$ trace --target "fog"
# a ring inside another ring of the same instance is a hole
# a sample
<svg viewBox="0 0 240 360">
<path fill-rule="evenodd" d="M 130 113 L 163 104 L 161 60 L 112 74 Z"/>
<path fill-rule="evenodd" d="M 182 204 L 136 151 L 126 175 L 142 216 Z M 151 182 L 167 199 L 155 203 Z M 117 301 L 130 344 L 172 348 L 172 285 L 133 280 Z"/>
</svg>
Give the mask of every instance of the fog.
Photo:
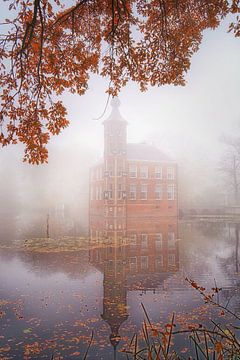
<svg viewBox="0 0 240 360">
<path fill-rule="evenodd" d="M 239 107 L 240 83 L 240 41 L 226 31 L 229 21 L 225 21 L 217 30 L 204 32 L 202 43 L 198 52 L 193 56 L 190 70 L 186 76 L 187 82 L 185 87 L 168 86 L 152 88 L 142 94 L 136 84 L 130 83 L 119 94 L 121 115 L 128 121 L 128 142 L 146 142 L 155 145 L 179 163 L 179 190 L 180 208 L 215 207 L 223 205 L 227 191 L 226 186 L 218 169 L 220 160 L 225 150 L 224 145 L 220 140 L 223 134 L 240 134 L 240 111 Z M 64 234 L 77 234 L 86 233 L 88 222 L 88 194 L 89 168 L 103 156 L 103 130 L 102 121 L 108 116 L 111 109 L 110 104 L 103 115 L 108 98 L 106 91 L 108 82 L 97 76 L 91 76 L 89 89 L 83 97 L 65 93 L 62 97 L 67 108 L 70 125 L 58 136 L 52 138 L 48 147 L 49 153 L 49 164 L 36 166 L 22 163 L 23 147 L 19 145 L 1 149 L 0 158 L 0 217 L 3 240 L 26 236 L 44 236 L 46 229 L 46 217 L 50 216 L 51 221 L 61 223 L 61 217 L 65 217 Z"/>
</svg>

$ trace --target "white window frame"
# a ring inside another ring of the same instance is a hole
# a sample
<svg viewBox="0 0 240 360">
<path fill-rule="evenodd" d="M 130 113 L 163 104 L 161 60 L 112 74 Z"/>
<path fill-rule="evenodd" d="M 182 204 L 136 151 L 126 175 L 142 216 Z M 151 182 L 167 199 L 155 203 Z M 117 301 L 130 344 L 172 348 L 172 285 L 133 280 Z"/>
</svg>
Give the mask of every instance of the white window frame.
<svg viewBox="0 0 240 360">
<path fill-rule="evenodd" d="M 175 253 L 169 253 L 168 256 L 168 266 L 172 266 L 176 265 L 176 258 Z"/>
<path fill-rule="evenodd" d="M 108 173 L 109 177 L 113 177 L 114 176 L 114 172 L 113 165 L 110 165 L 108 168 Z"/>
<path fill-rule="evenodd" d="M 108 199 L 111 200 L 113 199 L 113 191 L 114 193 L 113 185 L 114 184 L 110 183 L 108 185 Z"/>
<path fill-rule="evenodd" d="M 158 255 L 155 260 L 155 266 L 156 270 L 159 270 L 163 268 L 163 255 Z"/>
<path fill-rule="evenodd" d="M 167 179 L 170 180 L 174 180 L 175 176 L 175 170 L 173 166 L 169 167 L 167 167 Z"/>
<path fill-rule="evenodd" d="M 141 184 L 140 187 L 140 200 L 147 200 L 148 198 L 148 185 L 146 184 Z"/>
<path fill-rule="evenodd" d="M 162 166 L 155 166 L 155 178 L 160 179 L 164 178 L 163 177 L 163 171 Z"/>
<path fill-rule="evenodd" d="M 122 187 L 123 184 L 122 183 L 118 183 L 117 186 L 117 196 L 118 200 L 121 200 L 122 199 L 123 185 Z"/>
<path fill-rule="evenodd" d="M 167 187 L 167 200 L 171 201 L 175 200 L 175 185 L 173 184 L 168 184 Z"/>
<path fill-rule="evenodd" d="M 137 234 L 130 234 L 129 238 L 130 242 L 130 247 L 132 248 L 136 248 L 137 244 Z"/>
<path fill-rule="evenodd" d="M 158 200 L 163 200 L 163 185 L 161 184 L 156 184 L 155 187 L 155 199 Z"/>
<path fill-rule="evenodd" d="M 155 247 L 156 251 L 161 251 L 163 248 L 163 237 L 162 233 L 156 233 L 155 236 Z"/>
<path fill-rule="evenodd" d="M 148 171 L 148 167 L 147 165 L 144 165 L 140 166 L 140 178 L 145 179 L 149 178 L 148 177 L 149 169 Z"/>
<path fill-rule="evenodd" d="M 129 164 L 129 177 L 132 178 L 137 178 L 137 165 L 135 164 Z"/>
<path fill-rule="evenodd" d="M 175 248 L 175 232 L 171 231 L 169 231 L 168 234 L 168 248 L 172 249 Z"/>
<path fill-rule="evenodd" d="M 118 166 L 117 171 L 117 176 L 120 177 L 122 176 L 123 172 L 123 167 L 122 166 Z"/>
<path fill-rule="evenodd" d="M 144 270 L 148 269 L 148 256 L 141 256 L 141 269 L 146 269 Z"/>
<path fill-rule="evenodd" d="M 129 264 L 130 270 L 137 270 L 137 257 L 130 257 L 129 260 Z"/>
<path fill-rule="evenodd" d="M 141 235 L 141 248 L 143 249 L 147 249 L 148 247 L 148 234 L 144 234 L 146 233 L 142 234 Z"/>
<path fill-rule="evenodd" d="M 137 194 L 137 188 L 136 184 L 130 184 L 129 187 L 129 200 L 136 200 Z"/>
</svg>

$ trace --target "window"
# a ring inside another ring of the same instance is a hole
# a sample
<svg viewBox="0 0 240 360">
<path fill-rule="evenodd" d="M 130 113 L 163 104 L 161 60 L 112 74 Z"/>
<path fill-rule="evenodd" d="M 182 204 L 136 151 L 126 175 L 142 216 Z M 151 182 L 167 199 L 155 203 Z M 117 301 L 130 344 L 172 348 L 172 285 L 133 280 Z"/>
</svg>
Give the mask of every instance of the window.
<svg viewBox="0 0 240 360">
<path fill-rule="evenodd" d="M 137 166 L 135 164 L 131 164 L 129 167 L 129 177 L 132 178 L 136 178 L 137 176 Z"/>
<path fill-rule="evenodd" d="M 123 168 L 119 166 L 117 170 L 117 175 L 118 177 L 122 176 L 123 170 Z"/>
<path fill-rule="evenodd" d="M 175 233 L 173 232 L 168 232 L 168 248 L 175 248 Z"/>
<path fill-rule="evenodd" d="M 111 165 L 108 167 L 108 174 L 109 176 L 113 176 L 114 175 L 113 168 Z"/>
<path fill-rule="evenodd" d="M 155 263 L 156 269 L 158 270 L 162 269 L 163 265 L 163 257 L 164 256 L 160 255 L 156 258 Z"/>
<path fill-rule="evenodd" d="M 163 243 L 162 233 L 157 233 L 156 236 L 155 241 L 156 249 L 157 251 L 162 250 L 162 244 L 163 246 L 162 242 Z"/>
<path fill-rule="evenodd" d="M 148 178 L 148 166 L 140 166 L 140 177 L 143 178 Z"/>
<path fill-rule="evenodd" d="M 174 167 L 168 167 L 167 170 L 167 179 L 169 180 L 173 180 L 174 178 Z"/>
<path fill-rule="evenodd" d="M 108 199 L 113 199 L 113 185 L 111 182 L 108 186 Z"/>
<path fill-rule="evenodd" d="M 119 183 L 117 189 L 118 189 L 117 193 L 118 199 L 122 199 L 122 185 L 123 184 Z"/>
<path fill-rule="evenodd" d="M 100 256 L 99 255 L 99 250 L 97 250 L 96 253 L 96 261 L 99 261 Z"/>
<path fill-rule="evenodd" d="M 141 256 L 141 269 L 148 269 L 148 256 Z"/>
<path fill-rule="evenodd" d="M 167 199 L 170 200 L 174 200 L 175 198 L 175 188 L 174 184 L 171 184 L 167 186 Z"/>
<path fill-rule="evenodd" d="M 135 200 L 136 198 L 136 185 L 132 185 L 134 184 L 130 185 L 130 187 L 129 196 L 130 200 Z"/>
<path fill-rule="evenodd" d="M 94 238 L 93 233 L 93 229 L 90 229 L 90 239 L 93 240 Z"/>
<path fill-rule="evenodd" d="M 168 265 L 170 266 L 174 266 L 176 263 L 175 258 L 175 254 L 168 254 Z"/>
<path fill-rule="evenodd" d="M 131 234 L 130 237 L 130 246 L 131 248 L 135 248 L 137 244 L 137 235 L 135 234 Z"/>
<path fill-rule="evenodd" d="M 123 240 L 121 236 L 119 236 L 117 240 L 117 242 L 118 246 L 122 246 L 123 244 Z"/>
<path fill-rule="evenodd" d="M 108 260 L 107 266 L 109 270 L 113 270 L 114 268 L 114 264 L 113 260 Z"/>
<path fill-rule="evenodd" d="M 99 200 L 99 189 L 100 188 L 96 187 L 96 200 Z"/>
<path fill-rule="evenodd" d="M 162 186 L 161 184 L 157 184 L 155 187 L 155 199 L 160 200 L 162 200 L 163 196 Z"/>
<path fill-rule="evenodd" d="M 129 260 L 130 266 L 130 270 L 136 270 L 137 268 L 137 258 L 135 257 L 131 257 Z"/>
<path fill-rule="evenodd" d="M 102 200 L 103 198 L 102 186 L 100 186 L 99 189 L 99 200 Z"/>
<path fill-rule="evenodd" d="M 94 189 L 92 186 L 90 189 L 90 199 L 93 200 L 94 198 Z"/>
<path fill-rule="evenodd" d="M 155 169 L 155 178 L 160 179 L 162 179 L 162 167 L 160 166 L 156 166 Z"/>
<path fill-rule="evenodd" d="M 147 185 L 141 185 L 140 198 L 142 200 L 147 200 Z"/>
<path fill-rule="evenodd" d="M 102 167 L 100 167 L 99 170 L 99 179 L 101 180 L 103 176 L 101 175 L 103 175 L 102 172 Z"/>
<path fill-rule="evenodd" d="M 148 247 L 148 235 L 146 234 L 141 234 L 141 248 L 143 249 L 147 249 Z"/>
</svg>

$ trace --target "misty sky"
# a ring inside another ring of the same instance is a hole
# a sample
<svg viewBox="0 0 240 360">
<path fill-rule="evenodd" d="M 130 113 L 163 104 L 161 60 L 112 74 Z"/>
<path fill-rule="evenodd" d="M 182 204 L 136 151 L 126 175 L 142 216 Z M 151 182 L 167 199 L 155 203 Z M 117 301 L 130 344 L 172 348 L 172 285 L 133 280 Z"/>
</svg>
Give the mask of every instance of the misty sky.
<svg viewBox="0 0 240 360">
<path fill-rule="evenodd" d="M 121 104 L 120 110 L 123 116 L 128 122 L 128 141 L 153 143 L 182 164 L 186 163 L 188 171 L 192 171 L 190 183 L 194 182 L 196 188 L 205 188 L 211 177 L 213 186 L 219 175 L 217 169 L 224 146 L 219 140 L 222 134 L 240 134 L 240 39 L 226 32 L 230 20 L 225 20 L 217 30 L 208 30 L 204 32 L 202 43 L 198 52 L 193 56 L 191 68 L 186 77 L 187 83 L 185 87 L 166 86 L 151 88 L 145 93 L 141 93 L 137 85 L 130 83 L 123 89 L 119 96 Z M 106 89 L 109 81 L 93 75 L 89 83 L 89 89 L 85 95 L 81 96 L 65 93 L 62 97 L 69 114 L 70 126 L 57 136 L 52 139 L 49 148 L 49 165 L 53 172 L 56 167 L 56 177 L 62 185 L 60 192 L 65 191 L 73 194 L 77 182 L 86 184 L 88 177 L 88 168 L 103 155 L 103 130 L 102 121 L 108 116 L 111 109 L 110 104 L 101 120 L 93 120 L 101 116 L 107 101 Z M 9 159 L 9 167 L 19 165 L 23 156 L 23 147 L 18 145 L 13 147 L 1 149 L 0 164 L 2 159 Z M 33 165 L 20 165 L 23 170 Z"/>
<path fill-rule="evenodd" d="M 228 22 L 226 21 L 221 27 L 214 31 L 209 30 L 204 32 L 203 41 L 197 54 L 193 56 L 191 69 L 187 75 L 187 85 L 183 87 L 165 86 L 158 88 L 150 88 L 146 93 L 141 93 L 136 84 L 130 83 L 119 95 L 121 102 L 121 113 L 128 122 L 128 138 L 130 142 L 139 142 L 146 141 L 157 145 L 169 151 L 175 156 L 207 156 L 211 158 L 217 158 L 219 150 L 219 137 L 224 133 L 240 131 L 240 39 L 236 39 L 233 35 L 226 32 Z M 87 94 L 81 97 L 65 94 L 64 101 L 68 108 L 71 125 L 59 138 L 54 140 L 56 144 L 73 142 L 82 146 L 92 147 L 99 156 L 102 150 L 103 133 L 102 122 L 111 109 L 110 104 L 104 117 L 97 121 L 92 119 L 99 117 L 103 111 L 108 97 L 104 92 L 108 83 L 95 75 L 91 80 Z"/>
</svg>

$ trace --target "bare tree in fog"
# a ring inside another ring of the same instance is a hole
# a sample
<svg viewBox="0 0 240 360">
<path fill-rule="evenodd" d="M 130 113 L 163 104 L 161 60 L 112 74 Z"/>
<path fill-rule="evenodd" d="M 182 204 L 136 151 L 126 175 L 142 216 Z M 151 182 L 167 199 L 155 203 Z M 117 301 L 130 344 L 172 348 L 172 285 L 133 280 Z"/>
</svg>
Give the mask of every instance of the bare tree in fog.
<svg viewBox="0 0 240 360">
<path fill-rule="evenodd" d="M 226 146 L 226 150 L 221 160 L 219 169 L 223 174 L 230 193 L 233 195 L 233 200 L 235 205 L 239 204 L 240 179 L 240 137 L 227 137 L 225 136 L 221 139 Z"/>
</svg>

